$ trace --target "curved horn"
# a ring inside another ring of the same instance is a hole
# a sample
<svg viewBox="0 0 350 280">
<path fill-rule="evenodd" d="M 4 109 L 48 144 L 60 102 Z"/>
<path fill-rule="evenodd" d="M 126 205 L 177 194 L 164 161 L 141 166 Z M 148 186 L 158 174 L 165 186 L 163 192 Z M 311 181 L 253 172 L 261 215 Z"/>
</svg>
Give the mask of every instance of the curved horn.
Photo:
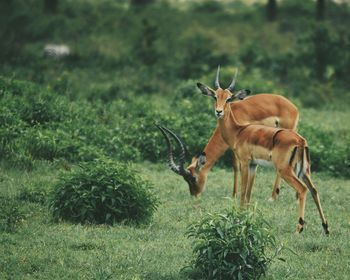
<svg viewBox="0 0 350 280">
<path fill-rule="evenodd" d="M 233 92 L 235 87 L 236 79 L 238 73 L 238 69 L 236 69 L 235 74 L 231 83 L 228 88 L 229 91 L 232 92 Z"/>
<path fill-rule="evenodd" d="M 169 166 L 171 170 L 180 175 L 182 175 L 180 171 L 179 165 L 178 167 L 174 162 L 173 153 L 170 140 L 168 136 L 164 130 L 163 127 L 159 126 L 160 125 L 155 124 L 159 130 L 160 130 L 164 137 L 166 141 L 168 150 L 168 166 Z"/>
<path fill-rule="evenodd" d="M 218 65 L 218 67 L 215 81 L 215 85 L 216 89 L 219 89 L 220 88 L 219 79 L 220 65 Z"/>
<path fill-rule="evenodd" d="M 179 136 L 178 136 L 173 132 L 169 129 L 165 127 L 161 127 L 166 131 L 171 135 L 172 135 L 176 142 L 177 142 L 181 149 L 181 152 L 179 157 L 180 165 L 179 164 L 180 171 L 185 171 L 184 167 L 183 166 L 185 162 L 186 150 L 185 146 Z"/>
<path fill-rule="evenodd" d="M 169 157 L 168 164 L 171 170 L 180 175 L 185 179 L 185 181 L 189 184 L 190 188 L 194 186 L 196 183 L 196 179 L 191 173 L 191 172 L 185 169 L 184 168 L 186 150 L 185 146 L 179 136 L 178 136 L 173 132 L 169 129 L 167 128 L 156 124 L 156 125 L 160 130 L 164 136 L 166 140 L 168 148 L 168 155 Z M 175 140 L 177 142 L 181 149 L 181 153 L 179 157 L 180 164 L 178 165 L 175 164 L 172 152 L 171 143 L 167 133 L 169 133 Z"/>
</svg>

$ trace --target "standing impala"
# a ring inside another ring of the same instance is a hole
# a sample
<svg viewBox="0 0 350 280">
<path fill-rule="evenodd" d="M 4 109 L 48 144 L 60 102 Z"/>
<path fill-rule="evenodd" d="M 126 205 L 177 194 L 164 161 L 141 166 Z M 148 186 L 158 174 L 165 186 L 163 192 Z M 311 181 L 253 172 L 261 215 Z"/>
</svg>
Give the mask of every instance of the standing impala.
<svg viewBox="0 0 350 280">
<path fill-rule="evenodd" d="M 275 127 L 280 127 L 295 130 L 299 119 L 299 114 L 295 105 L 285 98 L 279 95 L 269 94 L 261 94 L 245 98 L 249 91 L 245 90 L 237 92 L 235 96 L 238 101 L 230 103 L 231 109 L 235 111 L 235 116 L 238 122 L 244 124 L 260 124 Z M 190 192 L 196 196 L 203 192 L 205 185 L 208 173 L 215 163 L 225 152 L 229 147 L 222 137 L 219 126 L 217 126 L 214 131 L 203 151 L 206 155 L 206 162 L 201 161 L 202 157 L 194 157 L 191 163 L 186 169 L 187 173 L 179 173 L 188 183 L 190 188 Z M 234 179 L 233 196 L 236 196 L 238 187 L 238 177 L 239 165 L 235 155 L 233 152 L 233 163 Z M 272 193 L 272 200 L 275 200 L 279 193 L 281 180 L 277 173 Z M 220 89 L 219 78 L 219 74 L 220 68 L 218 68 L 215 81 L 215 88 Z M 228 88 L 233 90 L 235 83 L 235 78 Z"/>
<path fill-rule="evenodd" d="M 211 97 L 215 100 L 215 114 L 218 120 L 218 126 L 220 130 L 222 138 L 233 151 L 238 160 L 240 166 L 241 184 L 241 191 L 240 202 L 241 208 L 250 201 L 251 192 L 255 177 L 257 165 L 263 163 L 271 164 L 275 167 L 277 174 L 283 178 L 297 192 L 299 200 L 299 221 L 297 225 L 297 233 L 303 232 L 304 220 L 305 201 L 308 188 L 309 189 L 319 212 L 325 233 L 328 234 L 328 224 L 322 210 L 318 193 L 310 177 L 310 161 L 308 145 L 306 140 L 294 131 L 280 128 L 275 128 L 257 124 L 240 124 L 237 120 L 235 114 L 235 108 L 232 108 L 229 104 L 236 99 L 239 92 L 233 95 L 235 82 L 235 77 L 228 89 L 222 89 L 219 85 L 218 89 L 214 90 L 205 85 L 198 83 L 198 87 L 204 95 Z M 202 155 L 201 161 L 204 161 L 206 156 Z"/>
</svg>

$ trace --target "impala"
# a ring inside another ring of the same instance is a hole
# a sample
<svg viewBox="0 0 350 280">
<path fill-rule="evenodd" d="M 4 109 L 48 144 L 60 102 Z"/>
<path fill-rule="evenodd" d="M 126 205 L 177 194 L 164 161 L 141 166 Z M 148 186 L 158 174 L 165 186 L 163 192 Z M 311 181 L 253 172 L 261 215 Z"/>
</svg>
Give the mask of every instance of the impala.
<svg viewBox="0 0 350 280">
<path fill-rule="evenodd" d="M 299 114 L 295 105 L 285 98 L 279 95 L 269 94 L 261 94 L 244 98 L 250 92 L 247 90 L 237 91 L 235 96 L 238 101 L 230 103 L 231 109 L 235 111 L 235 116 L 238 122 L 244 124 L 248 123 L 255 124 L 260 124 L 275 127 L 280 127 L 295 130 L 299 119 Z M 186 169 L 187 173 L 178 174 L 183 176 L 189 185 L 191 194 L 198 196 L 204 189 L 208 173 L 216 162 L 225 152 L 229 147 L 222 137 L 219 126 L 217 126 L 214 131 L 203 151 L 206 155 L 206 160 L 204 164 L 201 157 L 193 157 L 191 163 Z M 239 167 L 237 159 L 233 152 L 233 165 L 234 177 L 233 196 L 236 197 L 238 186 L 238 175 Z M 280 185 L 281 179 L 277 174 L 274 184 L 271 199 L 275 200 L 280 191 Z M 219 78 L 219 74 L 220 68 L 218 68 L 216 75 L 215 84 L 216 88 L 220 89 Z M 234 79 L 229 88 L 234 88 L 235 84 Z"/>
<path fill-rule="evenodd" d="M 222 89 L 218 83 L 218 89 L 214 90 L 203 84 L 197 82 L 197 85 L 203 95 L 211 97 L 215 100 L 215 114 L 218 120 L 218 126 L 220 130 L 222 138 L 234 153 L 240 165 L 241 185 L 240 205 L 242 207 L 250 201 L 251 192 L 255 177 L 257 164 L 265 163 L 273 165 L 278 175 L 294 188 L 298 195 L 299 203 L 299 220 L 297 226 L 297 233 L 302 232 L 304 225 L 304 221 L 305 201 L 308 188 L 309 189 L 320 215 L 325 233 L 328 234 L 328 224 L 322 209 L 318 193 L 311 179 L 309 150 L 307 141 L 295 131 L 281 128 L 277 128 L 256 124 L 242 124 L 237 121 L 234 107 L 232 108 L 229 104 L 245 92 L 241 90 L 234 95 L 235 76 L 230 86 L 226 89 Z M 206 160 L 206 155 L 203 154 L 200 159 L 201 163 Z M 197 164 L 196 168 L 200 168 L 200 164 Z"/>
</svg>

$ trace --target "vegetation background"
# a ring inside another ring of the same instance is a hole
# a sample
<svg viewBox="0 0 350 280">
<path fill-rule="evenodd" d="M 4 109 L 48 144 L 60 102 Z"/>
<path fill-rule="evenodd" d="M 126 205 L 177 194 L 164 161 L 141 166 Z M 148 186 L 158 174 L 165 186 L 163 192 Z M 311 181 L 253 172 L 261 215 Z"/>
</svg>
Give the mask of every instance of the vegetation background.
<svg viewBox="0 0 350 280">
<path fill-rule="evenodd" d="M 166 170 L 164 141 L 154 126 L 155 121 L 171 128 L 182 136 L 192 155 L 202 150 L 216 125 L 210 101 L 201 97 L 194 86 L 198 80 L 211 86 L 218 63 L 222 66 L 222 84 L 229 83 L 235 69 L 239 67 L 238 88 L 250 88 L 254 94 L 269 92 L 281 94 L 292 100 L 299 107 L 301 115 L 299 132 L 308 139 L 311 150 L 312 169 L 331 228 L 331 235 L 328 239 L 322 235 L 315 208 L 308 198 L 306 217 L 308 228 L 301 236 L 292 236 L 296 212 L 291 187 L 283 187 L 280 199 L 273 205 L 267 204 L 274 173 L 264 169 L 260 170 L 252 198 L 275 229 L 278 238 L 296 253 L 286 252 L 286 262 L 273 264 L 265 279 L 345 279 L 349 273 L 350 247 L 348 239 L 350 226 L 349 206 L 350 148 L 349 108 L 350 96 L 349 80 L 350 68 L 350 9 L 348 1 L 312 0 L 251 1 L 101 0 L 14 0 L 0 2 L 0 191 L 2 203 L 0 233 L 0 279 L 185 279 L 189 277 L 180 269 L 188 264 L 191 254 L 191 242 L 185 236 L 186 227 L 207 212 L 223 210 L 236 202 L 222 197 L 229 196 L 231 187 L 230 154 L 226 154 L 210 175 L 206 191 L 201 200 L 195 201 L 190 198 L 184 182 Z M 121 162 L 131 161 L 143 179 L 151 181 L 161 204 L 149 225 L 135 227 L 120 225 L 111 227 L 54 223 L 47 207 L 47 196 L 62 173 L 69 173 L 82 163 L 90 162 L 100 158 Z M 44 55 L 45 44 L 67 44 L 71 50 L 71 55 L 60 59 Z"/>
</svg>

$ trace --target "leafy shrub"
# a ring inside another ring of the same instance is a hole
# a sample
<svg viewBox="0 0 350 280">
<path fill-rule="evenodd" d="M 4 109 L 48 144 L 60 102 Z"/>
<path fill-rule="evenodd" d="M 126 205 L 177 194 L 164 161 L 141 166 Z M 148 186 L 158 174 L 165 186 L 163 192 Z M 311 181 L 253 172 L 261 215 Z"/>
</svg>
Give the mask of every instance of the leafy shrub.
<svg viewBox="0 0 350 280">
<path fill-rule="evenodd" d="M 19 193 L 16 198 L 21 201 L 44 204 L 46 201 L 49 192 L 49 188 L 47 187 L 47 183 L 41 182 L 34 182 L 20 187 Z"/>
<path fill-rule="evenodd" d="M 259 67 L 263 67 L 267 65 L 270 61 L 269 60 L 268 54 L 261 48 L 257 47 L 255 43 L 248 43 L 250 44 L 244 46 L 240 49 L 239 58 L 243 65 L 244 65 L 249 69 L 254 66 Z"/>
<path fill-rule="evenodd" d="M 7 159 L 12 158 L 14 161 L 13 155 L 19 151 L 15 146 L 14 144 L 18 138 L 22 135 L 25 128 L 24 124 L 17 115 L 4 105 L 5 103 L 0 102 L 0 155 L 2 159 Z"/>
<path fill-rule="evenodd" d="M 203 150 L 216 125 L 215 118 L 213 114 L 212 101 L 202 96 L 198 91 L 193 80 L 184 81 L 178 85 L 171 98 L 164 99 L 151 97 L 147 99 L 143 96 L 134 95 L 130 98 L 125 98 L 114 101 L 107 105 L 96 99 L 93 104 L 82 100 L 69 102 L 65 96 L 57 96 L 52 92 L 29 83 L 0 78 L 0 148 L 0 155 L 12 166 L 30 170 L 34 165 L 35 160 L 49 160 L 64 159 L 70 162 L 89 161 L 106 156 L 121 160 L 135 161 L 146 160 L 157 162 L 165 159 L 166 147 L 163 137 L 154 124 L 156 122 L 168 127 L 180 135 L 186 144 L 191 156 Z M 335 144 L 334 137 L 339 137 L 332 132 L 325 131 L 322 127 L 310 126 L 301 122 L 299 131 L 309 142 L 312 160 L 312 169 L 316 171 L 328 171 L 336 175 L 349 176 L 348 147 Z M 270 92 L 277 88 L 273 81 L 266 78 L 260 68 L 242 69 L 246 74 L 239 81 L 238 88 L 252 88 L 260 92 Z M 223 83 L 230 80 L 235 68 L 223 67 L 221 73 Z M 329 99 L 330 93 L 311 85 L 313 91 L 319 91 L 317 101 Z M 227 152 L 218 164 L 222 166 L 228 166 L 232 165 L 231 153 Z M 312 102 L 315 94 L 308 95 L 304 93 L 303 102 Z M 212 75 L 203 78 L 203 82 L 212 81 Z M 304 87 L 295 82 L 296 89 Z M 294 72 L 289 70 L 289 75 Z"/>
<path fill-rule="evenodd" d="M 140 223 L 149 221 L 157 207 L 157 199 L 151 191 L 151 187 L 149 183 L 136 176 L 134 171 L 127 165 L 105 160 L 96 160 L 92 162 L 82 164 L 80 168 L 70 173 L 61 175 L 50 196 L 49 202 L 53 216 L 56 221 L 61 219 L 77 223 L 95 223 L 99 224 L 104 223 L 112 225 L 123 221 Z"/>
<path fill-rule="evenodd" d="M 26 149 L 28 153 L 35 159 L 39 159 L 52 160 L 56 157 L 57 153 L 57 140 L 55 134 L 51 131 L 42 130 L 36 129 L 28 131 L 23 140 L 23 145 Z"/>
<path fill-rule="evenodd" d="M 6 156 L 3 158 L 6 159 L 8 165 L 11 167 L 20 169 L 30 171 L 34 168 L 34 160 L 30 155 L 26 154 L 24 150 L 22 148 L 18 148 L 20 149 L 16 151 L 13 150 L 7 151 Z"/>
<path fill-rule="evenodd" d="M 0 142 L 3 147 L 8 144 L 16 138 L 22 133 L 24 128 L 24 124 L 22 120 L 12 111 L 8 108 L 4 106 L 1 106 L 6 104 L 6 102 L 0 104 L 0 138 Z"/>
<path fill-rule="evenodd" d="M 333 151 L 335 146 L 333 137 L 334 136 L 321 130 L 319 127 L 312 125 L 308 125 L 304 123 L 299 126 L 299 130 L 300 134 L 307 139 L 310 149 L 312 168 L 314 170 L 325 170 L 325 166 L 323 166 L 323 160 L 328 157 L 328 151 Z"/>
<path fill-rule="evenodd" d="M 0 196 L 0 231 L 11 232 L 15 231 L 16 228 L 20 225 L 24 218 L 24 214 L 20 208 L 19 202 L 15 200 L 15 199 L 2 196 Z"/>
<path fill-rule="evenodd" d="M 233 209 L 221 214 L 208 214 L 205 218 L 191 226 L 188 231 L 188 236 L 194 239 L 193 251 L 195 255 L 195 259 L 192 264 L 194 271 L 198 272 L 200 279 L 258 279 L 265 274 L 269 265 L 279 253 L 281 249 L 276 243 L 275 237 L 271 233 L 270 228 L 259 212 L 243 211 Z M 275 250 L 275 253 L 269 256 L 268 249 Z"/>
<path fill-rule="evenodd" d="M 338 176 L 342 176 L 348 178 L 350 178 L 350 146 L 348 145 L 347 145 L 343 147 L 337 147 L 333 152 L 330 157 L 326 158 L 325 159 L 325 166 L 327 166 L 329 171 L 333 174 Z M 348 143 L 350 143 L 350 139 L 349 138 Z"/>
<path fill-rule="evenodd" d="M 313 125 L 308 125 L 304 123 L 300 125 L 299 132 L 308 140 L 309 148 L 310 146 L 311 163 L 312 170 L 319 171 L 326 171 L 339 176 L 350 177 L 350 169 L 349 146 L 350 140 L 349 136 L 342 136 L 338 131 L 338 133 L 323 131 L 320 127 Z M 342 141 L 346 143 L 345 145 L 336 144 L 335 137 L 345 138 Z"/>
<path fill-rule="evenodd" d="M 48 123 L 51 122 L 57 122 L 62 120 L 67 110 L 67 104 L 64 104 L 60 98 L 56 98 L 53 93 L 47 93 L 38 95 L 27 98 L 26 102 L 20 112 L 22 120 L 33 126 L 35 125 Z"/>
</svg>

